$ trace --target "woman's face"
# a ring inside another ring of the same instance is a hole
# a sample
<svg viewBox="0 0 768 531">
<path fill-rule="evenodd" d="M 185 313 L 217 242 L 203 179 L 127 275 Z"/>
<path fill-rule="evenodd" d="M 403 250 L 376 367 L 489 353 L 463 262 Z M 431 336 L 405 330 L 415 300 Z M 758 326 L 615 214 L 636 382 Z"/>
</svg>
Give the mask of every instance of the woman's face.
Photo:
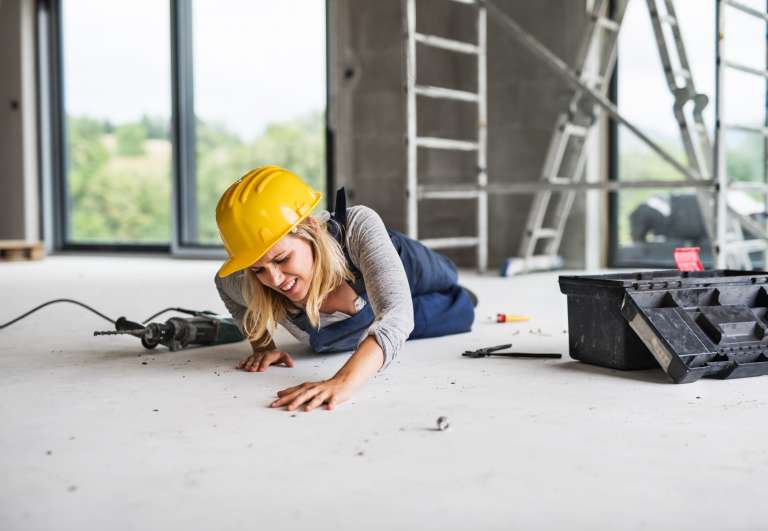
<svg viewBox="0 0 768 531">
<path fill-rule="evenodd" d="M 310 243 L 304 239 L 288 234 L 275 244 L 261 259 L 250 266 L 249 270 L 253 271 L 262 284 L 280 293 L 293 302 L 299 303 L 306 299 L 313 272 L 313 255 Z"/>
</svg>

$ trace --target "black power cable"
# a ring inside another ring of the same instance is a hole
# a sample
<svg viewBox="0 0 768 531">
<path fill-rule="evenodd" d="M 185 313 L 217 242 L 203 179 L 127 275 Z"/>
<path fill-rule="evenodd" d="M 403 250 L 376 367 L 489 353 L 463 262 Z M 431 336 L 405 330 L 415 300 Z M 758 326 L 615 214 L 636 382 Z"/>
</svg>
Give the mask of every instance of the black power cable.
<svg viewBox="0 0 768 531">
<path fill-rule="evenodd" d="M 186 309 L 175 307 L 169 307 L 154 314 L 147 318 L 140 323 L 144 324 L 158 316 L 169 311 L 176 311 L 182 313 L 184 313 L 195 316 L 201 313 L 205 313 L 207 312 L 202 312 Z"/>
<path fill-rule="evenodd" d="M 117 321 L 114 320 L 84 303 L 71 299 L 55 299 L 46 302 L 7 322 L 0 325 L 0 330 L 1 330 L 17 322 L 35 312 L 51 304 L 64 302 L 78 305 L 98 315 L 113 324 Z M 180 308 L 170 307 L 154 314 L 141 322 L 143 324 L 160 315 L 169 311 L 176 311 L 192 315 L 196 315 L 202 312 Z"/>
</svg>

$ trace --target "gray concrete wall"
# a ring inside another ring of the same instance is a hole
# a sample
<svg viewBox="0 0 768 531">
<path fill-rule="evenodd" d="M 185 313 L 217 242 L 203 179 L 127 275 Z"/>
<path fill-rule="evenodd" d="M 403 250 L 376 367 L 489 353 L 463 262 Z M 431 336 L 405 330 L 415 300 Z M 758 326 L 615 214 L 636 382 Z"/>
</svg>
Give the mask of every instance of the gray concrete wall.
<svg viewBox="0 0 768 531">
<path fill-rule="evenodd" d="M 36 151 L 36 108 L 34 80 L 34 0 L 0 0 L 0 239 L 20 239 L 39 240 L 39 220 Z"/>
<path fill-rule="evenodd" d="M 339 61 L 331 76 L 332 123 L 337 133 L 336 159 L 338 179 L 350 188 L 353 202 L 374 207 L 391 228 L 405 229 L 405 111 L 401 1 L 395 0 L 338 0 L 331 2 L 332 16 L 338 31 L 331 29 L 332 49 Z M 538 180 L 557 114 L 567 104 L 572 91 L 553 73 L 525 50 L 491 17 L 488 22 L 488 169 L 490 182 L 514 182 Z M 575 54 L 586 19 L 585 2 L 574 0 L 500 0 L 496 3 L 557 55 L 570 62 Z M 491 197 L 489 204 L 489 257 L 491 267 L 497 267 L 505 258 L 516 255 L 532 196 L 506 196 Z M 460 138 L 474 138 L 476 110 L 473 104 L 419 98 L 419 134 Z M 418 0 L 417 31 L 473 42 L 476 37 L 472 8 L 443 0 Z M 475 61 L 458 54 L 418 47 L 419 83 L 471 90 L 476 88 Z M 475 232 L 475 210 L 469 201 L 421 201 L 419 237 L 460 236 Z M 473 182 L 475 163 L 474 154 L 419 150 L 420 180 L 427 183 Z M 577 200 L 562 251 L 569 265 L 583 264 L 583 198 Z M 461 265 L 474 266 L 474 250 L 450 252 Z"/>
</svg>

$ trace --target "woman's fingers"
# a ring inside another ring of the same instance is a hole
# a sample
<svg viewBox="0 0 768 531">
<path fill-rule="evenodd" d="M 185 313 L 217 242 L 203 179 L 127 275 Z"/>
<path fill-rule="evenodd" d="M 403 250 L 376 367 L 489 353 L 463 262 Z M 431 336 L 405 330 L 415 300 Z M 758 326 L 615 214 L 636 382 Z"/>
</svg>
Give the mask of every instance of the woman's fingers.
<svg viewBox="0 0 768 531">
<path fill-rule="evenodd" d="M 251 372 L 257 371 L 262 372 L 266 370 L 270 365 L 281 364 L 289 368 L 294 366 L 293 358 L 287 352 L 277 351 L 271 351 L 267 352 L 261 352 L 252 354 L 239 363 L 236 368 Z"/>
<path fill-rule="evenodd" d="M 292 411 L 298 408 L 320 392 L 320 389 L 316 387 L 312 387 L 302 392 L 288 405 L 287 410 Z"/>
<path fill-rule="evenodd" d="M 262 356 L 260 361 L 257 366 L 256 370 L 259 372 L 263 372 L 271 365 L 277 361 L 281 353 L 275 351 L 266 353 Z"/>
<path fill-rule="evenodd" d="M 309 412 L 319 406 L 327 400 L 329 394 L 328 391 L 322 391 L 315 396 L 309 403 L 305 408 L 305 411 Z"/>
<path fill-rule="evenodd" d="M 271 405 L 273 407 L 279 407 L 288 403 L 305 390 L 311 384 L 307 383 L 303 383 L 303 384 L 286 389 L 278 392 L 279 398 L 274 401 Z"/>
<path fill-rule="evenodd" d="M 293 361 L 289 354 L 285 352 L 279 351 L 272 351 L 264 355 L 264 356 L 259 365 L 258 370 L 262 371 L 266 370 L 268 366 L 278 364 L 282 364 L 288 367 L 293 367 Z"/>
<path fill-rule="evenodd" d="M 270 406 L 273 407 L 279 407 L 287 405 L 287 410 L 292 411 L 299 408 L 303 405 L 305 411 L 311 411 L 325 404 L 328 409 L 332 409 L 348 398 L 341 394 L 327 381 L 322 382 L 308 382 L 276 392 L 278 397 Z"/>
<path fill-rule="evenodd" d="M 284 406 L 289 403 L 293 400 L 303 392 L 303 390 L 298 390 L 291 393 L 283 396 L 275 400 L 271 405 L 271 407 L 280 407 Z"/>
<path fill-rule="evenodd" d="M 270 407 L 278 407 L 287 406 L 287 411 L 292 411 L 304 405 L 304 410 L 308 412 L 324 404 L 327 404 L 327 409 L 332 409 L 338 404 L 346 400 L 345 396 L 340 396 L 336 391 L 329 383 L 330 382 L 306 382 L 300 385 L 279 391 L 277 393 L 278 398 L 271 403 Z"/>
<path fill-rule="evenodd" d="M 253 354 L 247 358 L 246 359 L 243 364 L 243 369 L 247 371 L 249 371 L 253 370 L 253 367 L 259 360 L 260 362 L 261 354 Z"/>
<path fill-rule="evenodd" d="M 300 385 L 289 387 L 291 388 L 284 389 L 277 392 L 277 397 L 282 397 L 293 392 L 298 389 L 305 384 L 300 384 Z"/>
<path fill-rule="evenodd" d="M 292 392 L 286 392 L 289 390 L 285 390 L 281 396 L 271 404 L 271 407 L 280 407 L 288 404 L 288 410 L 291 411 L 297 408 L 302 404 L 316 395 L 321 390 L 316 383 L 304 383 Z"/>
</svg>

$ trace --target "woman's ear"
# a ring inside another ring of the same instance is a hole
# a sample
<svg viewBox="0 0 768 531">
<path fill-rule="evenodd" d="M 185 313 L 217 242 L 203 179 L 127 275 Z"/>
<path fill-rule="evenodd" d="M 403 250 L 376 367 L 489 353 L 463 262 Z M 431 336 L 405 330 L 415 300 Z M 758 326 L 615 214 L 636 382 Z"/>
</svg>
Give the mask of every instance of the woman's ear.
<svg viewBox="0 0 768 531">
<path fill-rule="evenodd" d="M 314 216 L 310 216 L 309 218 L 308 216 L 308 221 L 311 227 L 316 231 L 320 230 L 321 226 L 320 222 Z"/>
</svg>

